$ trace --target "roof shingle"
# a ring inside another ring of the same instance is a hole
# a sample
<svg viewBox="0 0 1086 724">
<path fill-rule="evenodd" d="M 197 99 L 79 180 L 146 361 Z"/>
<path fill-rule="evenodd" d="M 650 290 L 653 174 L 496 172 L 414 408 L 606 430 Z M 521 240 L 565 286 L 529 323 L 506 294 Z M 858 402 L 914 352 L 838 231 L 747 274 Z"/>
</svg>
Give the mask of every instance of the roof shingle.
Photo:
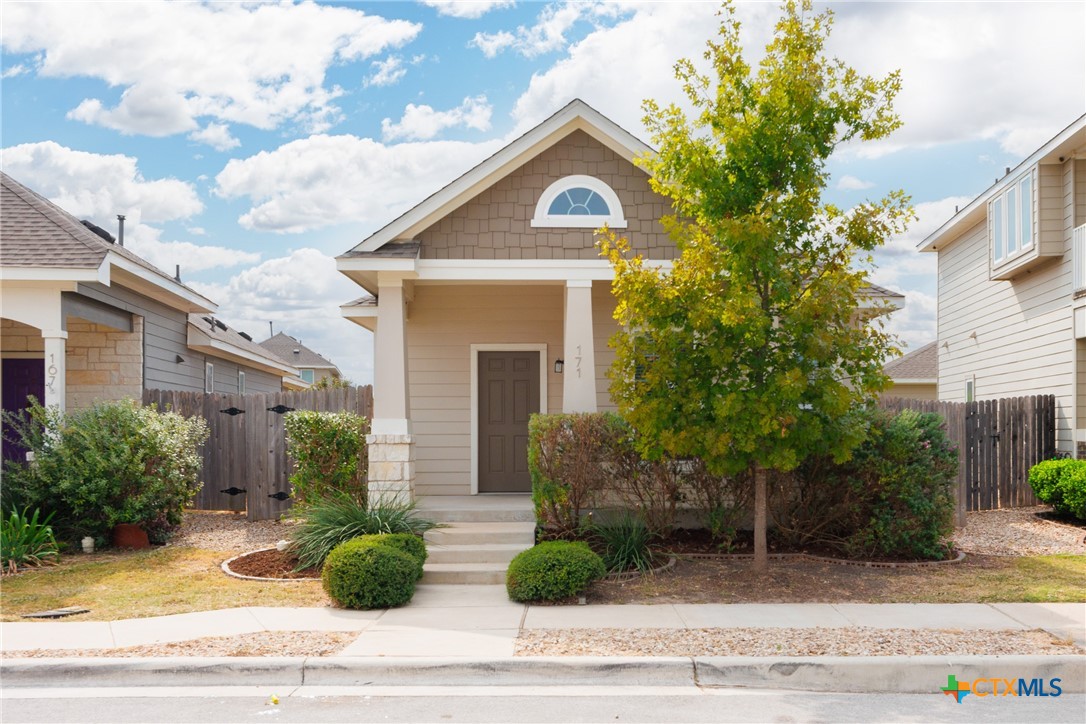
<svg viewBox="0 0 1086 724">
<path fill-rule="evenodd" d="M 936 380 L 938 376 L 938 355 L 937 342 L 933 341 L 884 365 L 883 371 L 893 379 L 908 379 L 912 380 L 925 379 Z"/>
</svg>

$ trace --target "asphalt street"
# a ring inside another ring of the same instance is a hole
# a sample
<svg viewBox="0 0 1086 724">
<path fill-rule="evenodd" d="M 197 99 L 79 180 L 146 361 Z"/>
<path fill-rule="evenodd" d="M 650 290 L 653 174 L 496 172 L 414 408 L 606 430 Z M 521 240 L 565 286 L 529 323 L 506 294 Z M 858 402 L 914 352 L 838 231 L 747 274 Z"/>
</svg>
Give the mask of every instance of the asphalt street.
<svg viewBox="0 0 1086 724">
<path fill-rule="evenodd" d="M 756 722 L 1082 722 L 1086 712 L 1086 696 L 1065 694 L 1057 698 L 966 699 L 960 704 L 942 694 L 852 694 L 686 687 L 477 687 L 244 687 L 7 689 L 2 692 L 2 722 L 150 722 L 402 722 L 442 724 L 456 722 Z"/>
</svg>

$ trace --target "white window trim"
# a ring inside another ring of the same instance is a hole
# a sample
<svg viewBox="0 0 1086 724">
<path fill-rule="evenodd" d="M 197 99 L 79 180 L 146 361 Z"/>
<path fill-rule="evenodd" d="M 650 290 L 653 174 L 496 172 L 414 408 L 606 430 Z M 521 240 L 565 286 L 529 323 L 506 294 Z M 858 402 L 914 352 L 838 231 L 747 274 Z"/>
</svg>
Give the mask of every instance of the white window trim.
<svg viewBox="0 0 1086 724">
<path fill-rule="evenodd" d="M 238 372 L 238 394 L 243 395 L 246 393 L 245 387 L 246 383 L 246 375 L 244 371 L 239 369 Z"/>
<path fill-rule="evenodd" d="M 975 376 L 969 374 L 964 381 L 964 402 L 976 402 L 976 385 Z"/>
<path fill-rule="evenodd" d="M 538 351 L 540 358 L 540 414 L 548 414 L 548 361 L 546 344 L 470 344 L 470 453 L 471 495 L 479 494 L 478 485 L 480 467 L 478 457 L 479 446 L 478 433 L 479 415 L 478 394 L 479 390 L 478 371 L 478 352 L 485 351 L 516 352 L 521 351 Z"/>
<path fill-rule="evenodd" d="M 214 364 L 210 362 L 205 362 L 205 393 L 214 393 Z"/>
<path fill-rule="evenodd" d="M 315 370 L 306 368 L 307 369 L 299 369 L 299 377 L 304 381 L 310 384 L 314 384 L 317 380 Z M 306 379 L 306 372 L 309 376 L 309 379 Z"/>
<path fill-rule="evenodd" d="M 548 186 L 538 200 L 530 226 L 534 228 L 599 228 L 605 226 L 622 229 L 627 228 L 627 222 L 624 216 L 622 205 L 616 193 L 605 183 L 594 177 L 583 175 L 571 175 L 562 178 Z M 549 215 L 547 211 L 557 196 L 569 189 L 578 187 L 588 188 L 603 198 L 611 212 L 609 216 L 595 215 Z"/>
<path fill-rule="evenodd" d="M 989 248 L 991 254 L 993 266 L 1001 266 L 1025 254 L 1033 251 L 1036 246 L 1038 223 L 1037 214 L 1038 208 L 1037 167 L 1034 166 L 1005 186 L 999 193 L 989 200 L 987 218 L 988 222 Z M 1021 208 L 1023 196 L 1021 192 L 1021 184 L 1029 178 L 1030 184 L 1030 234 L 1028 239 L 1022 240 L 1018 235 L 1021 230 L 1022 220 Z M 996 256 L 995 247 L 995 222 L 993 208 L 998 201 L 1000 205 L 1000 225 L 1004 232 L 1002 248 L 1002 256 Z M 1009 213 L 1008 194 L 1013 191 L 1016 201 L 1014 217 L 1015 221 L 1013 230 L 1009 225 Z M 1012 232 L 1015 236 L 1016 245 L 1013 252 L 1007 252 L 1009 236 Z"/>
</svg>

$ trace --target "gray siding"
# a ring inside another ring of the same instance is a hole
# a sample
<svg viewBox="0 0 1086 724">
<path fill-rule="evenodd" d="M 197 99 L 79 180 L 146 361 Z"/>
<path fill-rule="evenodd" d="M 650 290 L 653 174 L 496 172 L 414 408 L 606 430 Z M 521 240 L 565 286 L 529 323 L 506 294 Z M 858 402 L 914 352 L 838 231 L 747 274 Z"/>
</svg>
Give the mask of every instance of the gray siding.
<svg viewBox="0 0 1086 724">
<path fill-rule="evenodd" d="M 144 362 L 144 388 L 149 389 L 204 391 L 205 362 L 211 361 L 215 366 L 215 391 L 226 393 L 237 392 L 237 373 L 240 368 L 246 370 L 246 392 L 270 392 L 282 390 L 282 377 L 190 350 L 187 345 L 187 314 L 173 309 L 156 301 L 121 287 L 109 287 L 96 283 L 78 285 L 79 293 L 91 298 L 138 315 L 144 318 L 143 356 Z M 183 362 L 176 362 L 179 355 Z"/>
<path fill-rule="evenodd" d="M 670 202 L 650 189 L 648 175 L 582 131 L 575 131 L 417 236 L 421 242 L 421 258 L 478 259 L 599 259 L 593 229 L 565 228 L 533 228 L 530 224 L 537 203 L 544 190 L 554 182 L 569 175 L 588 175 L 607 183 L 621 200 L 628 227 L 617 232 L 629 238 L 633 250 L 653 259 L 674 259 L 678 251 L 658 220 L 671 212 Z"/>
</svg>

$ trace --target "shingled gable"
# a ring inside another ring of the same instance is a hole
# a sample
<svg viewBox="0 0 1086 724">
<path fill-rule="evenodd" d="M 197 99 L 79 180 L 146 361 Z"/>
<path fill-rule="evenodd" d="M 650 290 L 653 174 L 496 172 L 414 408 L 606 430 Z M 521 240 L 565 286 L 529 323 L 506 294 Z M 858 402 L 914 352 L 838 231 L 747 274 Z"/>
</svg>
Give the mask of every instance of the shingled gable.
<svg viewBox="0 0 1086 724">
<path fill-rule="evenodd" d="M 375 252 L 390 242 L 397 240 L 411 240 L 420 232 L 485 190 L 498 179 L 512 172 L 563 138 L 578 130 L 582 131 L 626 160 L 631 161 L 640 154 L 651 152 L 650 147 L 579 99 L 575 99 L 552 116 L 366 239 L 339 259 L 349 258 L 353 252 Z"/>
</svg>

